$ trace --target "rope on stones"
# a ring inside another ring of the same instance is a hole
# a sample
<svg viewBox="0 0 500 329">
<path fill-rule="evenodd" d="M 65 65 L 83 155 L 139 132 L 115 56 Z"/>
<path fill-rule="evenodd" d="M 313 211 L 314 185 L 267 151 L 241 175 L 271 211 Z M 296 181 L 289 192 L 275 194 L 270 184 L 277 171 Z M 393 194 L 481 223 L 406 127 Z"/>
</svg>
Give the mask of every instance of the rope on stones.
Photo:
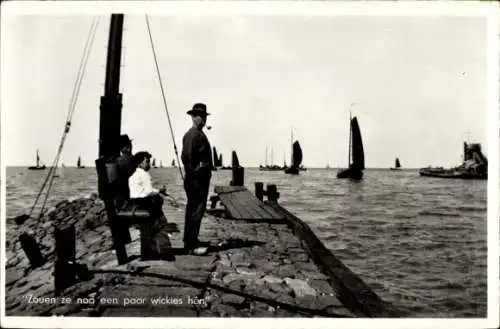
<svg viewBox="0 0 500 329">
<path fill-rule="evenodd" d="M 151 46 L 156 69 L 161 90 L 164 105 L 166 113 L 173 142 L 175 155 L 177 160 L 179 171 L 182 179 L 184 182 L 184 176 L 180 164 L 179 158 L 178 151 L 173 130 L 170 117 L 166 100 L 166 96 L 160 72 L 153 40 L 150 25 L 149 19 L 148 15 L 145 15 L 146 23 L 148 31 Z"/>
<path fill-rule="evenodd" d="M 76 103 L 79 95 L 81 85 L 85 72 L 89 56 L 95 37 L 96 32 L 100 21 L 100 17 L 95 17 L 92 22 L 87 38 L 74 85 L 63 132 L 61 137 L 61 141 L 57 150 L 57 152 L 52 164 L 39 192 L 38 193 L 34 203 L 28 215 L 22 215 L 17 217 L 23 217 L 24 220 L 31 217 L 38 202 L 46 186 L 47 186 L 46 194 L 38 219 L 40 219 L 44 214 L 46 203 L 48 199 L 55 175 L 66 137 L 70 130 L 72 118 L 76 107 Z"/>
<path fill-rule="evenodd" d="M 156 278 L 174 281 L 200 288 L 212 288 L 229 294 L 233 294 L 259 302 L 263 303 L 286 310 L 310 316 L 332 317 L 337 318 L 344 318 L 349 316 L 326 311 L 323 309 L 314 309 L 306 308 L 258 296 L 253 295 L 228 288 L 209 283 L 195 281 L 187 279 L 181 278 L 166 274 L 150 273 L 143 273 L 139 271 L 135 271 L 115 270 L 111 269 L 107 270 L 99 269 L 90 269 L 88 272 L 98 274 L 111 274 L 124 275 L 148 277 Z"/>
</svg>

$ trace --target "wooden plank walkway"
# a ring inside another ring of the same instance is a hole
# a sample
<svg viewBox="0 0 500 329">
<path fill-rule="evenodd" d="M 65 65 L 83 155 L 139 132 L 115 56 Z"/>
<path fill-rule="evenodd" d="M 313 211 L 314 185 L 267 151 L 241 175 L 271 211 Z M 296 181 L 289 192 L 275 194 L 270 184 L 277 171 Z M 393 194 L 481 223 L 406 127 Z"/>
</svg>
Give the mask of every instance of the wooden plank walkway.
<svg viewBox="0 0 500 329">
<path fill-rule="evenodd" d="M 263 221 L 282 222 L 285 220 L 285 216 L 275 210 L 270 206 L 261 201 L 250 192 L 247 188 L 238 186 L 216 186 L 214 190 L 218 195 L 223 205 L 232 219 L 239 219 L 249 221 Z"/>
</svg>

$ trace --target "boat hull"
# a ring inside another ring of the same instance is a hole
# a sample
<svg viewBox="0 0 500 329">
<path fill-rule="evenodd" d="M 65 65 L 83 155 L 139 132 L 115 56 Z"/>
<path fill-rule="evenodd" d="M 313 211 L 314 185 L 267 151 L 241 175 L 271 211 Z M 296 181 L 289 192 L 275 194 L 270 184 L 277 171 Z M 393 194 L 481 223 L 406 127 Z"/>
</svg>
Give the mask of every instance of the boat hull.
<svg viewBox="0 0 500 329">
<path fill-rule="evenodd" d="M 261 171 L 282 171 L 286 169 L 287 168 L 276 166 L 270 167 L 266 167 L 260 166 L 259 169 Z"/>
<path fill-rule="evenodd" d="M 462 179 L 487 179 L 487 173 L 472 173 L 464 171 L 449 169 L 424 168 L 423 168 L 419 170 L 419 175 L 427 177 L 447 178 Z"/>
<path fill-rule="evenodd" d="M 46 166 L 32 166 L 27 168 L 29 169 L 27 170 L 45 170 L 46 168 Z"/>
<path fill-rule="evenodd" d="M 363 172 L 360 170 L 351 168 L 347 168 L 342 170 L 337 173 L 337 178 L 341 179 L 348 178 L 356 180 L 361 180 L 363 177 Z"/>
<path fill-rule="evenodd" d="M 390 170 L 395 171 L 399 171 L 402 169 L 398 168 L 392 168 L 391 166 Z"/>
<path fill-rule="evenodd" d="M 300 169 L 295 167 L 291 167 L 286 169 L 283 171 L 287 174 L 298 175 L 300 170 L 298 170 Z"/>
</svg>

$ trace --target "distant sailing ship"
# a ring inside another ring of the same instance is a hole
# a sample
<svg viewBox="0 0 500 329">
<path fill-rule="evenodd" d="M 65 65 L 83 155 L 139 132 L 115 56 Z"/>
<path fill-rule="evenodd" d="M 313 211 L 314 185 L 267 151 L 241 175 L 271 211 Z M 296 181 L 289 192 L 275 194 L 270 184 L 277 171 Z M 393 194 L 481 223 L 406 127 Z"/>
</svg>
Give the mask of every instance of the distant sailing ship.
<svg viewBox="0 0 500 329">
<path fill-rule="evenodd" d="M 77 160 L 77 168 L 84 168 L 86 167 L 82 165 L 82 161 L 80 155 Z"/>
<path fill-rule="evenodd" d="M 218 170 L 216 169 L 223 170 L 229 170 L 233 168 L 230 166 L 224 166 L 223 163 L 223 158 L 222 154 L 218 154 L 215 145 L 213 148 L 213 158 L 214 170 Z"/>
<path fill-rule="evenodd" d="M 271 163 L 269 166 L 267 157 L 268 153 L 268 148 L 266 147 L 265 166 L 260 165 L 259 168 L 260 171 L 282 171 L 288 168 L 285 161 L 283 166 L 280 166 L 273 164 L 273 149 L 271 149 Z"/>
<path fill-rule="evenodd" d="M 171 163 L 171 166 L 175 168 L 176 166 L 177 168 L 176 164 L 175 159 L 173 159 Z"/>
<path fill-rule="evenodd" d="M 300 171 L 305 171 L 306 169 L 301 165 L 303 158 L 303 153 L 300 145 L 298 141 L 293 142 L 293 129 L 291 132 L 292 151 L 291 154 L 291 163 L 289 168 L 286 168 L 286 164 L 283 166 L 285 167 L 284 171 L 287 175 L 288 174 L 298 175 Z"/>
<path fill-rule="evenodd" d="M 32 166 L 28 167 L 28 170 L 45 170 L 46 168 L 45 164 L 40 165 L 40 162 L 39 151 L 37 148 L 36 153 L 36 166 Z"/>
<path fill-rule="evenodd" d="M 446 169 L 442 167 L 431 167 L 421 168 L 418 173 L 422 176 L 445 178 L 470 179 L 487 179 L 488 165 L 488 161 L 481 150 L 481 144 L 477 143 L 472 143 L 468 144 L 464 141 L 463 159 L 463 163 L 457 167 Z"/>
<path fill-rule="evenodd" d="M 157 168 L 156 164 L 156 160 L 157 159 L 153 158 L 151 163 L 151 167 L 153 168 Z"/>
<path fill-rule="evenodd" d="M 303 155 L 302 150 L 298 141 L 293 142 L 292 151 L 292 161 L 290 167 L 284 170 L 286 174 L 291 174 L 298 175 L 300 170 L 300 166 L 303 158 Z"/>
<path fill-rule="evenodd" d="M 163 165 L 161 159 L 160 162 L 159 168 L 163 168 Z M 175 165 L 175 162 L 174 163 Z"/>
<path fill-rule="evenodd" d="M 395 161 L 395 167 L 391 167 L 390 170 L 401 170 L 401 166 L 399 158 L 396 158 Z"/>
<path fill-rule="evenodd" d="M 342 170 L 337 173 L 337 178 L 349 178 L 353 179 L 358 180 L 362 179 L 363 175 L 363 170 L 365 169 L 364 156 L 364 152 L 361 134 L 358 122 L 356 117 L 352 118 L 350 113 L 350 124 L 349 145 L 348 168 Z"/>
</svg>

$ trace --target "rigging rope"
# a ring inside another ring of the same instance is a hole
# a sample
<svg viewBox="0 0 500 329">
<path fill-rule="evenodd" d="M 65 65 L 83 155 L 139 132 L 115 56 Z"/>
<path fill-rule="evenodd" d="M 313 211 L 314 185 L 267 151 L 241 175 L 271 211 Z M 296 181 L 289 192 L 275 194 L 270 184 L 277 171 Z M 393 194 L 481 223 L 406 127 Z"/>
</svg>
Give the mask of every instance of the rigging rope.
<svg viewBox="0 0 500 329">
<path fill-rule="evenodd" d="M 175 140 L 174 134 L 166 101 L 166 97 L 162 81 L 160 72 L 153 40 L 151 31 L 150 26 L 148 15 L 146 13 L 145 17 L 149 36 L 154 60 L 157 73 L 159 81 L 163 99 L 163 101 L 166 112 L 167 117 L 174 146 L 174 150 L 176 157 L 179 170 L 182 179 L 184 182 L 184 176 L 181 167 L 177 147 Z"/>
<path fill-rule="evenodd" d="M 92 22 L 84 49 L 77 74 L 77 78 L 75 81 L 71 98 L 70 103 L 60 144 L 57 151 L 56 156 L 37 196 L 28 216 L 29 219 L 31 217 L 38 202 L 45 188 L 48 184 L 44 201 L 38 219 L 40 219 L 43 215 L 46 203 L 50 194 L 50 190 L 52 186 L 58 164 L 62 151 L 66 137 L 69 132 L 71 125 L 71 121 L 76 107 L 76 103 L 79 95 L 81 85 L 90 53 L 95 37 L 96 32 L 100 21 L 100 17 L 96 17 Z"/>
<path fill-rule="evenodd" d="M 76 108 L 76 104 L 80 93 L 81 87 L 82 82 L 86 71 L 85 71 L 95 37 L 95 36 L 100 20 L 99 18 L 95 18 L 92 25 L 89 33 L 89 37 L 91 34 L 90 43 L 88 38 L 85 49 L 84 47 L 84 52 L 83 61 L 81 61 L 79 70 L 73 91 L 72 98 L 72 104 L 70 104 L 69 112 L 67 117 L 60 144 L 58 149 L 57 154 L 52 167 L 53 171 L 47 190 L 45 199 L 42 208 L 40 212 L 39 218 L 42 218 L 46 203 L 48 199 L 58 165 L 59 161 L 67 135 L 69 132 L 73 115 Z"/>
</svg>

